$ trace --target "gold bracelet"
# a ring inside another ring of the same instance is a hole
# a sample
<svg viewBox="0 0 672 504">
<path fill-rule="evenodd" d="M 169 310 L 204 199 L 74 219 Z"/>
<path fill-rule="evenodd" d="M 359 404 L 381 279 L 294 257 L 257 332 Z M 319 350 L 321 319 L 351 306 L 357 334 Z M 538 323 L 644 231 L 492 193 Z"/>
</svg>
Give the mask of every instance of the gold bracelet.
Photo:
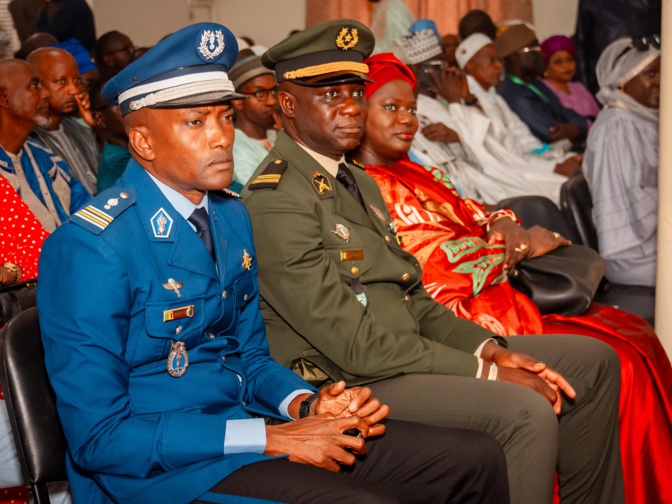
<svg viewBox="0 0 672 504">
<path fill-rule="evenodd" d="M 19 266 L 9 262 L 6 262 L 3 266 L 9 271 L 14 274 L 13 284 L 14 283 L 18 283 L 22 275 L 22 270 Z"/>
</svg>

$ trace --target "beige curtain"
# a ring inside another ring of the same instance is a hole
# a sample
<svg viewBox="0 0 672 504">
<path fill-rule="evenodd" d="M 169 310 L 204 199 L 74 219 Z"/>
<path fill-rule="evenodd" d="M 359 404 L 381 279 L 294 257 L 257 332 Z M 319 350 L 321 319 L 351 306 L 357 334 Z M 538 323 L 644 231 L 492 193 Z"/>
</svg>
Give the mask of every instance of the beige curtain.
<svg viewBox="0 0 672 504">
<path fill-rule="evenodd" d="M 417 19 L 426 18 L 434 20 L 441 34 L 456 33 L 459 19 L 472 9 L 480 9 L 489 13 L 494 22 L 510 19 L 519 19 L 532 22 L 532 0 L 403 0 Z M 373 10 L 376 4 L 365 0 L 306 0 L 306 26 L 309 27 L 327 20 L 343 18 L 351 18 L 370 26 Z"/>
</svg>

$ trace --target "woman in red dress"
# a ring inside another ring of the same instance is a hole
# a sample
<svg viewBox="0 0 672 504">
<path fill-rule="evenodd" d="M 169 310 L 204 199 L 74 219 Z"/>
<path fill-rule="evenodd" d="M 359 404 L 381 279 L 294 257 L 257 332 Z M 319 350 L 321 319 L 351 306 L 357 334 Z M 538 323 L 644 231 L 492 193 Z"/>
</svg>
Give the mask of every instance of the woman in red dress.
<svg viewBox="0 0 672 504">
<path fill-rule="evenodd" d="M 4 177 L 0 176 L 0 287 L 16 283 L 37 277 L 39 256 L 42 245 L 48 234 L 14 189 Z M 11 488 L 0 488 L 0 504 L 19 503 L 28 503 L 28 489 L 23 486 Z M 0 455 L 0 470 L 14 473 L 17 463 L 6 458 L 6 452 L 2 451 Z M 0 434 L 0 447 L 5 443 L 13 443 L 11 433 L 3 430 Z M 6 426 L 6 419 L 1 419 L 2 426 Z M 0 389 L 0 402 L 4 399 Z M 3 474 L 11 479 L 14 475 Z M 5 482 L 1 474 L 0 481 Z M 0 408 L 4 409 L 4 405 L 0 404 Z"/>
<path fill-rule="evenodd" d="M 459 316 L 473 321 L 501 335 L 552 333 L 582 334 L 602 340 L 616 349 L 621 360 L 621 393 L 619 413 L 622 457 L 625 481 L 626 502 L 631 504 L 672 502 L 672 487 L 669 483 L 668 471 L 672 461 L 672 367 L 652 328 L 640 318 L 611 307 L 595 304 L 581 316 L 542 315 L 528 297 L 512 288 L 507 281 L 507 271 L 522 258 L 545 253 L 568 242 L 558 235 L 538 227 L 527 230 L 520 228 L 513 214 L 507 211 L 490 214 L 476 201 L 462 199 L 446 175 L 437 169 L 411 162 L 407 154 L 418 125 L 415 115 L 414 77 L 411 71 L 391 54 L 379 54 L 368 59 L 370 83 L 366 90 L 369 107 L 366 132 L 361 145 L 352 155 L 378 183 L 405 249 L 417 256 L 423 268 L 423 283 L 433 297 L 450 308 Z"/>
</svg>

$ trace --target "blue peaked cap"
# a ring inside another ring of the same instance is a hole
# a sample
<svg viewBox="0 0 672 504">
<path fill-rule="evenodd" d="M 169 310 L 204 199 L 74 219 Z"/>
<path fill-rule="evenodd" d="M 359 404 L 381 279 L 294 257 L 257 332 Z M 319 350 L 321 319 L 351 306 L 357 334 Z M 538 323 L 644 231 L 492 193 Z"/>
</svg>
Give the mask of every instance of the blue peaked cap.
<svg viewBox="0 0 672 504">
<path fill-rule="evenodd" d="M 184 28 L 172 34 L 161 41 L 140 58 L 123 69 L 104 86 L 102 94 L 106 102 L 120 105 L 122 116 L 142 108 L 179 108 L 188 106 L 213 104 L 247 97 L 235 93 L 235 89 L 227 73 L 235 62 L 238 54 L 238 45 L 235 37 L 231 31 L 222 25 L 215 23 L 198 23 Z"/>
</svg>

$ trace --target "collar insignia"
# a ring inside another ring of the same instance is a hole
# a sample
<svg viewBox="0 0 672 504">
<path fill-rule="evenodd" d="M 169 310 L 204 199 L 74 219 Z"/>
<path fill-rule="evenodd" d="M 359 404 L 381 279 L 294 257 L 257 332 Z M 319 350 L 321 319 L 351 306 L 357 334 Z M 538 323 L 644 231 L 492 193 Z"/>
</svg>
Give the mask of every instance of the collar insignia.
<svg viewBox="0 0 672 504">
<path fill-rule="evenodd" d="M 333 191 L 332 190 L 329 181 L 326 176 L 318 172 L 314 172 L 314 177 L 313 175 L 312 183 L 315 189 L 319 195 Z"/>
<path fill-rule="evenodd" d="M 152 228 L 153 233 L 155 238 L 169 238 L 173 223 L 173 219 L 169 216 L 163 208 L 160 208 L 154 215 L 150 220 Z"/>
<path fill-rule="evenodd" d="M 335 41 L 337 47 L 342 50 L 346 51 L 353 48 L 357 45 L 358 41 L 358 30 L 355 28 L 351 28 L 350 30 L 345 26 L 340 32 Z"/>
<path fill-rule="evenodd" d="M 378 218 L 382 221 L 385 222 L 385 217 L 383 213 L 375 206 L 371 204 L 370 207 L 373 212 L 377 218 Z"/>
<path fill-rule="evenodd" d="M 225 47 L 224 36 L 221 30 L 204 30 L 201 34 L 200 43 L 198 47 L 198 51 L 204 61 L 214 60 L 223 52 Z"/>
</svg>

